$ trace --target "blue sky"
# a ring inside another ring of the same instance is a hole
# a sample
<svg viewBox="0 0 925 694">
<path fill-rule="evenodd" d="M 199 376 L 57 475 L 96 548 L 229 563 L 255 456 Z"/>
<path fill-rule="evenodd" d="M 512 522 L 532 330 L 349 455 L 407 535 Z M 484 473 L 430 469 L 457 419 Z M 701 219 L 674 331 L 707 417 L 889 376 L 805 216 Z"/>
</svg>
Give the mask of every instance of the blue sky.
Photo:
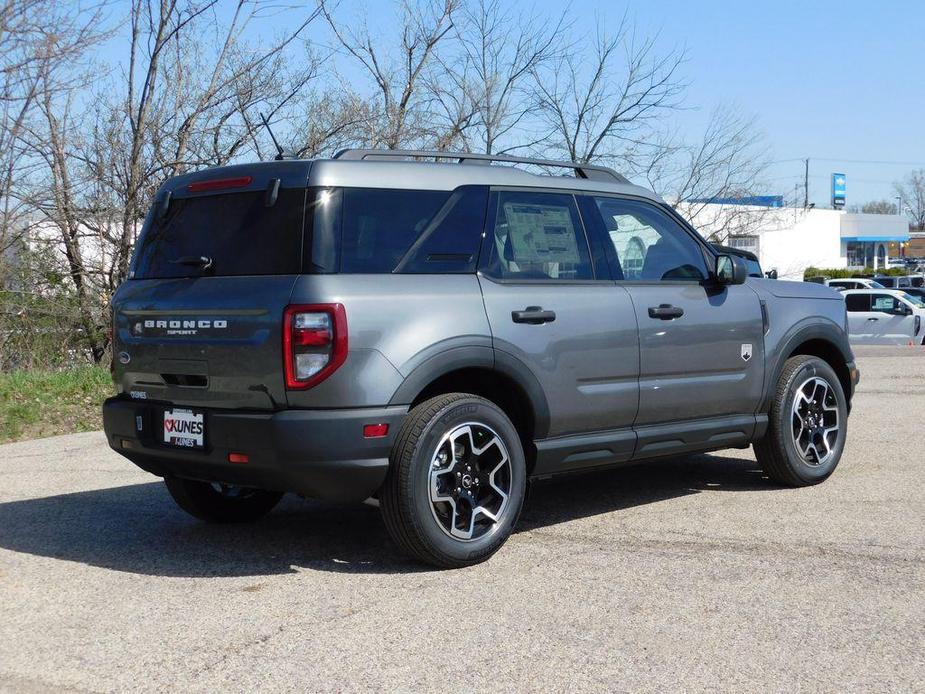
<svg viewBox="0 0 925 694">
<path fill-rule="evenodd" d="M 893 196 L 892 183 L 913 168 L 925 168 L 925 54 L 922 49 L 925 4 L 914 0 L 885 2 L 850 0 L 786 2 L 725 2 L 666 0 L 626 3 L 639 28 L 660 32 L 664 47 L 686 46 L 689 60 L 683 70 L 691 83 L 687 96 L 688 105 L 700 109 L 681 118 L 692 128 L 716 103 L 733 103 L 746 112 L 755 114 L 776 160 L 810 158 L 810 198 L 820 206 L 829 204 L 831 172 L 845 173 L 848 178 L 848 205 Z M 592 21 L 596 12 L 607 22 L 619 22 L 623 6 L 596 0 L 578 0 L 570 5 L 581 21 Z M 771 168 L 772 187 L 792 197 L 794 183 L 802 183 L 802 161 L 782 161 Z M 536 6 L 555 11 L 562 3 L 542 0 Z M 896 162 L 889 164 L 861 164 L 861 160 Z"/>
<path fill-rule="evenodd" d="M 921 35 L 925 22 L 925 3 L 914 1 L 811 0 L 752 3 L 693 0 L 631 0 L 625 4 L 604 0 L 575 0 L 567 4 L 575 20 L 575 35 L 593 35 L 595 21 L 616 26 L 626 10 L 642 32 L 659 34 L 659 45 L 665 50 L 686 48 L 688 59 L 682 75 L 690 84 L 684 101 L 689 110 L 676 115 L 681 131 L 693 134 L 702 128 L 711 109 L 718 104 L 733 104 L 746 114 L 754 115 L 775 160 L 769 173 L 772 191 L 793 198 L 795 184 L 803 184 L 803 158 L 810 157 L 810 200 L 821 206 L 829 205 L 831 172 L 847 174 L 849 205 L 882 198 L 894 199 L 892 183 L 914 168 L 925 168 L 925 65 Z M 388 27 L 397 5 L 387 0 L 345 0 L 347 17 L 355 16 L 354 7 L 365 5 L 369 27 Z M 566 5 L 557 0 L 532 0 L 537 12 L 557 16 Z M 310 30 L 309 38 L 322 39 L 326 36 L 320 23 Z M 271 24 L 286 22 L 286 12 L 271 19 Z M 112 43 L 104 51 L 106 58 L 115 58 Z M 531 7 L 531 0 L 519 0 L 523 8 Z"/>
</svg>

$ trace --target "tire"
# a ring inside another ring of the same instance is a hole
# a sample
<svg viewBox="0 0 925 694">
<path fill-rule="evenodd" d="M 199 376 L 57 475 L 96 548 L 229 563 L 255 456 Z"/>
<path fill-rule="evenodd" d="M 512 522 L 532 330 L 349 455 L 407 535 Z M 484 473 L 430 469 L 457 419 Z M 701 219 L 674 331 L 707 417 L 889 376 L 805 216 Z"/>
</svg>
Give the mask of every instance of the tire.
<svg viewBox="0 0 925 694">
<path fill-rule="evenodd" d="M 174 477 L 166 477 L 164 481 L 169 492 L 180 508 L 200 520 L 216 523 L 239 523 L 255 521 L 270 512 L 282 497 L 282 493 L 249 488 L 220 485 L 218 490 L 211 483 Z"/>
<path fill-rule="evenodd" d="M 380 509 L 389 535 L 403 551 L 420 561 L 442 568 L 458 568 L 482 562 L 495 553 L 509 537 L 519 517 L 526 490 L 526 463 L 520 437 L 507 415 L 491 401 L 470 394 L 454 393 L 432 398 L 412 408 L 391 451 L 389 471 L 380 496 Z"/>
<path fill-rule="evenodd" d="M 800 355 L 791 358 L 786 362 L 779 378 L 771 406 L 767 434 L 754 447 L 756 458 L 766 474 L 774 481 L 787 486 L 798 487 L 817 484 L 828 478 L 836 468 L 843 452 L 847 434 L 847 402 L 841 383 L 833 370 L 825 361 L 813 356 Z M 838 427 L 836 431 L 830 431 L 833 425 Z"/>
</svg>

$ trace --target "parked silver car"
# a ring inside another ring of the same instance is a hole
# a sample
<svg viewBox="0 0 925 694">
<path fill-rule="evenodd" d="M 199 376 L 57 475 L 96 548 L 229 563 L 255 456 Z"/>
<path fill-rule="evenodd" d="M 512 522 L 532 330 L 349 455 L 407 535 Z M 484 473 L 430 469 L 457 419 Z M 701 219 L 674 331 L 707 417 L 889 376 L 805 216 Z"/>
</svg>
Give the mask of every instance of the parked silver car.
<svg viewBox="0 0 925 694">
<path fill-rule="evenodd" d="M 847 310 L 850 342 L 857 344 L 923 344 L 923 316 L 925 316 L 925 303 L 918 297 L 901 290 L 881 289 L 865 289 L 861 290 L 846 290 L 844 294 Z"/>
</svg>

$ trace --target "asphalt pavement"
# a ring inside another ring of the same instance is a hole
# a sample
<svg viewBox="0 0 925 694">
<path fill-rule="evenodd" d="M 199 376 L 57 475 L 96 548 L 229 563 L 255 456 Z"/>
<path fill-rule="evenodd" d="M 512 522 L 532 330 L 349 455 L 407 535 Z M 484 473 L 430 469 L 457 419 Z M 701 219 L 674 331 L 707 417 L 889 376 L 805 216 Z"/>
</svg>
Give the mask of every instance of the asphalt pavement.
<svg viewBox="0 0 925 694">
<path fill-rule="evenodd" d="M 491 561 L 457 572 L 428 570 L 398 555 L 373 507 L 329 505 L 290 497 L 266 519 L 251 526 L 206 526 L 177 510 L 162 484 L 107 449 L 102 433 L 79 434 L 0 446 L 0 691 L 349 691 L 362 690 L 471 691 L 925 691 L 925 466 L 922 459 L 925 412 L 925 352 L 911 348 L 858 348 L 862 380 L 850 421 L 848 444 L 839 468 L 823 486 L 795 490 L 774 487 L 757 468 L 750 449 L 690 457 L 539 483 L 532 490 L 518 531 Z"/>
</svg>

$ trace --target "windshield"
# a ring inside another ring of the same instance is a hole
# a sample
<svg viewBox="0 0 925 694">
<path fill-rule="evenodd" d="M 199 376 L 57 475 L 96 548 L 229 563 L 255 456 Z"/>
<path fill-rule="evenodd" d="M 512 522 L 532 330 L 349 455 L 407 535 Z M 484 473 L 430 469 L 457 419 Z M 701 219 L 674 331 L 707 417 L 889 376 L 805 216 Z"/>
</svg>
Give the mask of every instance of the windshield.
<svg viewBox="0 0 925 694">
<path fill-rule="evenodd" d="M 748 269 L 748 275 L 751 277 L 756 277 L 760 278 L 764 277 L 762 270 L 758 261 L 742 256 L 745 261 Z"/>
<path fill-rule="evenodd" d="M 869 288 L 878 289 L 885 288 L 884 285 L 876 281 L 872 280 L 869 283 Z"/>
<path fill-rule="evenodd" d="M 917 296 L 912 295 L 904 292 L 902 296 L 904 299 L 918 308 L 925 308 L 925 303 Z"/>
</svg>

